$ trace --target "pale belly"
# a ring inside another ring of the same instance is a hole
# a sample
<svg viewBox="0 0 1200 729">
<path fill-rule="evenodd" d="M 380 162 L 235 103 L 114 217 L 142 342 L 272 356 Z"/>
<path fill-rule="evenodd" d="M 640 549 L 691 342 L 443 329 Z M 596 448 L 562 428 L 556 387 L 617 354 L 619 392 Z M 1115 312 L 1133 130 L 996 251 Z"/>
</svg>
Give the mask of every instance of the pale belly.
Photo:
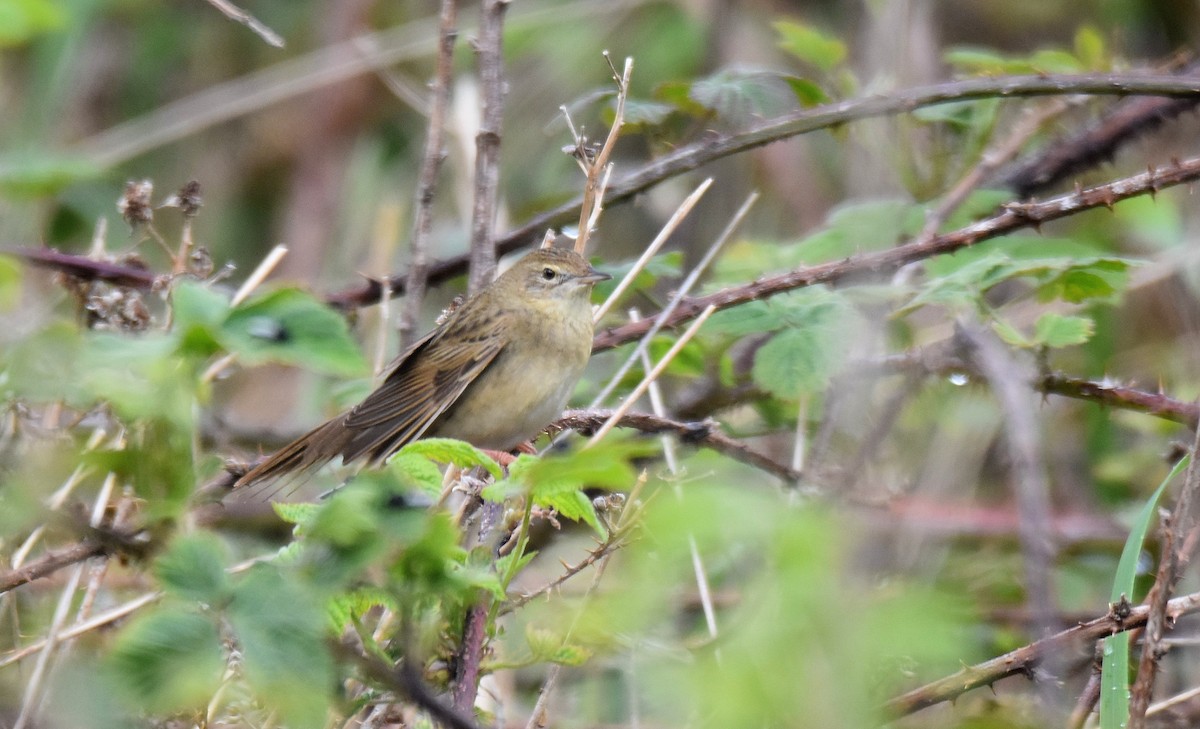
<svg viewBox="0 0 1200 729">
<path fill-rule="evenodd" d="M 587 356 L 557 354 L 557 361 L 545 356 L 531 361 L 526 357 L 519 363 L 501 353 L 484 374 L 465 391 L 456 404 L 436 421 L 426 435 L 464 440 L 478 447 L 496 450 L 508 450 L 533 437 L 561 415 L 587 362 Z M 557 376 L 546 375 L 557 371 Z"/>
</svg>

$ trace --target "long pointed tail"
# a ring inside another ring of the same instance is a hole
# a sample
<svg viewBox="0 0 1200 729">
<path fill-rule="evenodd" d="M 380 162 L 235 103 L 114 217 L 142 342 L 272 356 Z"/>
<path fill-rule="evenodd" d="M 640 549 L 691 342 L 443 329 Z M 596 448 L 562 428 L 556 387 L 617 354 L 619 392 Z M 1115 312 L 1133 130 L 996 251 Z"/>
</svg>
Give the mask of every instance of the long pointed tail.
<svg viewBox="0 0 1200 729">
<path fill-rule="evenodd" d="M 282 448 L 244 474 L 234 485 L 235 489 L 300 471 L 320 466 L 336 457 L 343 454 L 349 442 L 351 433 L 344 425 L 345 415 L 343 414 L 319 426 Z"/>
</svg>

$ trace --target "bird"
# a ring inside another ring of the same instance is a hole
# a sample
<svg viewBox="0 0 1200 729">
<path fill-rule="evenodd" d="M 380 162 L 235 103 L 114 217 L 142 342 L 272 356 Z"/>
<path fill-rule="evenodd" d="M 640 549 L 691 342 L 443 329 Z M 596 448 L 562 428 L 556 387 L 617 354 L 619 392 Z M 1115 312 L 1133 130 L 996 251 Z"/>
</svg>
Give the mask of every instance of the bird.
<svg viewBox="0 0 1200 729">
<path fill-rule="evenodd" d="M 456 438 L 486 450 L 509 451 L 535 436 L 561 414 L 590 357 L 594 333 L 591 294 L 594 284 L 612 277 L 594 269 L 582 255 L 571 250 L 549 247 L 528 253 L 486 287 L 444 316 L 436 327 L 396 357 L 381 384 L 358 405 L 309 431 L 250 469 L 233 484 L 237 488 L 316 468 L 340 456 L 344 464 L 362 460 L 377 467 L 407 443 L 426 437 Z"/>
</svg>

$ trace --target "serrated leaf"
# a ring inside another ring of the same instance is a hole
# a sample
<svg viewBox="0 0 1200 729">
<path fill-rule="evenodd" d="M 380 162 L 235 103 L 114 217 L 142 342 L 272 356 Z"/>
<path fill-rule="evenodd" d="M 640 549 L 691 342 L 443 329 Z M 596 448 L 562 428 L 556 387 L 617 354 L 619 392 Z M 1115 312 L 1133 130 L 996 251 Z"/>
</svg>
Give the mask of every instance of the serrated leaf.
<svg viewBox="0 0 1200 729">
<path fill-rule="evenodd" d="M 364 586 L 345 593 L 339 593 L 330 600 L 327 610 L 333 631 L 339 634 L 355 620 L 359 619 L 378 606 L 398 611 L 399 606 L 394 596 L 386 591 L 374 586 Z"/>
<path fill-rule="evenodd" d="M 219 635 L 211 620 L 195 612 L 169 608 L 159 608 L 138 618 L 120 633 L 110 659 L 123 687 L 140 708 L 154 712 L 171 713 L 204 708 L 219 684 L 224 665 Z"/>
<path fill-rule="evenodd" d="M 391 458 L 387 466 L 405 485 L 414 487 L 427 494 L 435 496 L 440 495 L 443 485 L 443 475 L 436 463 L 426 456 L 416 453 L 402 452 Z"/>
<path fill-rule="evenodd" d="M 426 438 L 406 445 L 398 452 L 397 457 L 403 455 L 417 455 L 441 463 L 453 464 L 462 468 L 483 467 L 496 479 L 503 478 L 503 471 L 499 465 L 485 453 L 466 442 L 445 438 Z"/>
<path fill-rule="evenodd" d="M 559 515 L 577 522 L 581 521 L 592 527 L 597 533 L 601 539 L 607 538 L 608 533 L 597 517 L 593 503 L 581 489 L 569 492 L 561 492 L 534 500 L 540 505 L 555 509 Z"/>
<path fill-rule="evenodd" d="M 224 570 L 225 552 L 220 541 L 213 535 L 200 533 L 189 535 L 176 539 L 164 554 L 157 559 L 154 566 L 155 575 L 166 590 L 184 599 L 212 605 L 224 600 L 228 593 L 228 578 Z"/>
<path fill-rule="evenodd" d="M 292 502 L 272 502 L 271 505 L 277 516 L 285 522 L 296 525 L 303 525 L 309 523 L 321 509 L 321 504 Z"/>
<path fill-rule="evenodd" d="M 996 318 L 991 325 L 994 332 L 1006 343 L 1014 347 L 1027 348 L 1033 346 L 1033 342 L 1008 322 L 1000 318 Z"/>
<path fill-rule="evenodd" d="M 787 20 L 779 20 L 771 23 L 779 36 L 778 47 L 788 53 L 803 61 L 811 64 L 824 71 L 829 71 L 844 61 L 847 53 L 845 45 L 840 40 L 813 27 L 799 22 Z"/>
<path fill-rule="evenodd" d="M 691 100 L 715 113 L 718 117 L 732 122 L 743 123 L 766 117 L 773 117 L 795 108 L 794 93 L 783 75 L 774 72 L 755 69 L 726 68 L 692 83 L 689 93 Z"/>
<path fill-rule="evenodd" d="M 333 664 L 325 645 L 325 627 L 324 602 L 315 595 L 301 588 L 298 581 L 284 579 L 273 565 L 256 565 L 236 588 L 228 609 L 229 623 L 241 649 L 244 675 L 260 701 L 280 713 L 288 726 L 303 729 L 324 727 L 331 703 L 334 680 Z"/>
<path fill-rule="evenodd" d="M 1035 326 L 1034 341 L 1039 344 L 1054 348 L 1060 348 L 1082 344 L 1088 341 L 1094 333 L 1095 323 L 1091 318 L 1078 316 L 1067 316 L 1050 313 L 1046 313 L 1039 318 Z"/>
<path fill-rule="evenodd" d="M 308 294 L 297 289 L 285 288 L 260 295 L 233 309 L 221 327 L 219 337 L 226 348 L 248 363 L 279 362 L 301 366 L 325 373 L 351 376 L 364 374 L 368 369 L 365 359 L 350 334 L 344 318 Z"/>
</svg>

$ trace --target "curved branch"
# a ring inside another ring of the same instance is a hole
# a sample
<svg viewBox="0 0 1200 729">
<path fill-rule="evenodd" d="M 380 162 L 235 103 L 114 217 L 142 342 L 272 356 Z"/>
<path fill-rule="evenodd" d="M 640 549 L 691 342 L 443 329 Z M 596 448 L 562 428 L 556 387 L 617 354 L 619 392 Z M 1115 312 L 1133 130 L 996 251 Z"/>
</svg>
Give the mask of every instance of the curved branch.
<svg viewBox="0 0 1200 729">
<path fill-rule="evenodd" d="M 713 419 L 687 422 L 674 420 L 646 413 L 631 412 L 621 416 L 615 425 L 654 434 L 670 433 L 679 437 L 683 442 L 708 448 L 743 463 L 770 473 L 790 483 L 798 481 L 802 476 L 801 472 L 773 460 L 723 433 Z M 586 433 L 601 427 L 613 414 L 614 410 L 568 410 L 551 428 L 569 428 Z"/>
<path fill-rule="evenodd" d="M 670 328 L 695 317 L 709 306 L 723 309 L 807 286 L 834 283 L 852 276 L 893 271 L 906 264 L 934 256 L 953 252 L 1020 229 L 1032 227 L 1098 207 L 1111 207 L 1120 201 L 1200 179 L 1200 158 L 1192 158 L 1169 166 L 1041 202 L 1007 204 L 1001 213 L 955 231 L 912 243 L 763 278 L 746 285 L 727 288 L 706 296 L 684 299 L 664 324 Z M 639 338 L 657 322 L 658 316 L 652 316 L 598 333 L 594 339 L 593 352 L 608 349 Z"/>
<path fill-rule="evenodd" d="M 0 594 L 4 593 L 40 578 L 47 576 L 65 567 L 85 561 L 93 557 L 106 554 L 108 550 L 104 544 L 90 540 L 86 540 L 48 553 L 22 567 L 0 574 Z"/>
<path fill-rule="evenodd" d="M 715 133 L 661 157 L 607 186 L 606 202 L 610 205 L 627 200 L 665 180 L 731 155 L 798 135 L 863 119 L 907 113 L 919 108 L 958 101 L 999 97 L 1012 98 L 1069 94 L 1114 95 L 1145 95 L 1175 98 L 1200 97 L 1200 78 L 1181 77 L 1168 74 L 1123 73 L 1113 74 L 1013 76 L 960 80 L 860 98 L 802 110 L 766 121 L 747 130 L 733 134 Z M 546 229 L 567 224 L 577 217 L 583 200 L 578 197 L 532 219 L 496 239 L 497 254 L 511 253 L 541 236 Z M 385 282 L 369 281 L 357 287 L 332 294 L 326 299 L 331 305 L 346 308 L 377 303 L 385 283 L 395 296 L 404 292 L 405 275 L 399 274 L 388 277 Z M 428 281 L 432 284 L 463 274 L 469 261 L 465 255 L 440 261 L 430 266 Z"/>
</svg>

